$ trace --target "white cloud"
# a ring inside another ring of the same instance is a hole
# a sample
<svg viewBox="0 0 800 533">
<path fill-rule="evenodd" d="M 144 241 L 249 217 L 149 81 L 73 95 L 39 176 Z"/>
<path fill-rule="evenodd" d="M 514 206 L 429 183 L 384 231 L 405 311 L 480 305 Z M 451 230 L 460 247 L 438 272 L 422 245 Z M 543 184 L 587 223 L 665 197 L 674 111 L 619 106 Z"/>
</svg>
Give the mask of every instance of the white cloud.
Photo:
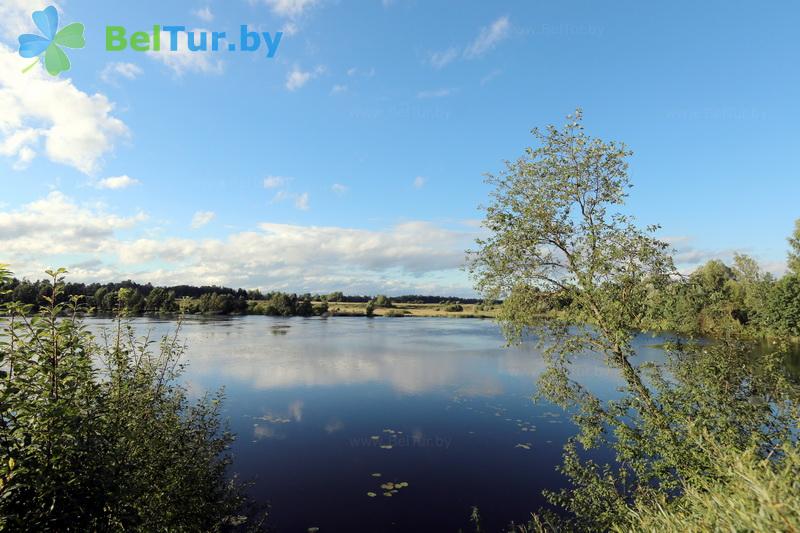
<svg viewBox="0 0 800 533">
<path fill-rule="evenodd" d="M 304 86 L 311 78 L 311 73 L 307 71 L 303 71 L 296 67 L 287 75 L 286 84 L 286 88 L 290 91 L 294 91 Z"/>
<path fill-rule="evenodd" d="M 238 287 L 287 290 L 305 292 L 342 290 L 351 294 L 378 293 L 428 293 L 462 295 L 472 294 L 469 281 L 459 269 L 464 259 L 464 250 L 471 246 L 476 235 L 474 228 L 448 229 L 425 221 L 409 221 L 386 228 L 369 230 L 330 226 L 309 226 L 263 223 L 247 231 L 233 232 L 222 238 L 200 238 L 152 237 L 145 213 L 122 216 L 108 212 L 102 204 L 80 205 L 58 191 L 17 209 L 0 208 L 0 248 L 3 262 L 8 262 L 17 276 L 40 278 L 44 269 L 56 266 L 69 266 L 74 281 L 115 281 L 129 279 L 160 284 L 221 284 Z"/>
<path fill-rule="evenodd" d="M 733 265 L 733 258 L 735 253 L 743 253 L 753 256 L 747 250 L 733 249 L 708 249 L 698 248 L 693 244 L 694 238 L 687 236 L 667 236 L 660 239 L 672 246 L 673 258 L 677 268 L 683 274 L 689 274 L 709 261 L 714 260 L 719 260 L 729 265 Z M 780 278 L 786 271 L 786 261 L 766 261 L 758 260 L 759 265 L 764 272 L 768 272 Z"/>
<path fill-rule="evenodd" d="M 440 70 L 460 57 L 470 60 L 480 57 L 495 48 L 498 44 L 509 36 L 511 27 L 510 21 L 508 16 L 502 16 L 495 20 L 489 25 L 481 29 L 475 40 L 463 48 L 463 52 L 459 47 L 452 46 L 444 50 L 431 52 L 428 57 L 428 63 L 433 67 Z"/>
<path fill-rule="evenodd" d="M 309 194 L 306 192 L 304 192 L 295 196 L 294 204 L 296 208 L 305 211 L 309 209 Z"/>
<path fill-rule="evenodd" d="M 133 80 L 140 76 L 144 71 L 136 64 L 127 62 L 109 62 L 100 73 L 100 77 L 104 82 L 116 85 L 121 78 L 129 80 Z"/>
<path fill-rule="evenodd" d="M 417 176 L 414 180 L 413 183 L 414 188 L 419 189 L 421 189 L 425 184 L 427 180 L 426 178 L 421 176 Z"/>
<path fill-rule="evenodd" d="M 337 183 L 335 183 L 331 186 L 331 190 L 336 194 L 340 196 L 345 194 L 349 189 L 349 187 L 345 185 Z"/>
<path fill-rule="evenodd" d="M 216 214 L 211 211 L 197 211 L 193 216 L 191 223 L 191 229 L 198 229 L 206 225 L 216 218 Z"/>
<path fill-rule="evenodd" d="M 40 153 L 43 144 L 45 155 L 52 161 L 71 166 L 87 174 L 94 172 L 101 166 L 103 156 L 112 150 L 115 143 L 119 138 L 127 136 L 128 130 L 122 121 L 111 115 L 114 107 L 105 95 L 98 93 L 90 95 L 81 91 L 67 78 L 53 78 L 37 67 L 25 74 L 20 71 L 30 62 L 21 58 L 9 48 L 0 43 L 0 155 L 16 158 L 15 168 L 24 168 Z"/>
<path fill-rule="evenodd" d="M 285 86 L 287 90 L 294 91 L 303 87 L 306 83 L 324 73 L 327 69 L 323 66 L 318 66 L 312 71 L 304 71 L 299 67 L 296 64 L 287 75 Z"/>
<path fill-rule="evenodd" d="M 440 69 L 455 60 L 459 55 L 459 50 L 455 47 L 451 47 L 446 50 L 438 52 L 431 53 L 429 59 L 430 64 L 435 68 Z"/>
<path fill-rule="evenodd" d="M 28 268 L 30 263 L 39 262 L 55 254 L 98 254 L 112 246 L 111 240 L 116 230 L 129 229 L 148 218 L 142 212 L 130 217 L 122 217 L 106 212 L 103 206 L 79 206 L 60 192 L 54 191 L 45 197 L 25 205 L 16 210 L 0 212 L 0 247 L 3 251 L 3 261 L 8 260 L 18 268 Z"/>
<path fill-rule="evenodd" d="M 438 98 L 445 97 L 451 95 L 454 91 L 453 89 L 445 88 L 441 88 L 439 89 L 423 91 L 418 92 L 417 97 L 421 99 L 434 98 Z"/>
<path fill-rule="evenodd" d="M 110 177 L 100 180 L 96 184 L 96 188 L 104 189 L 117 190 L 140 184 L 138 180 L 132 178 L 126 175 L 121 175 L 123 176 Z"/>
<path fill-rule="evenodd" d="M 15 41 L 18 36 L 23 33 L 39 33 L 32 21 L 32 13 L 37 10 L 41 10 L 50 5 L 56 7 L 59 12 L 61 11 L 60 4 L 51 0 L 3 0 L 0 4 L 0 35 L 10 42 Z"/>
<path fill-rule="evenodd" d="M 214 16 L 209 6 L 207 6 L 199 9 L 193 10 L 193 14 L 198 18 L 205 22 L 210 22 L 214 20 Z"/>
<path fill-rule="evenodd" d="M 305 11 L 319 3 L 318 0 L 263 0 L 264 3 L 269 6 L 273 13 L 280 16 L 293 18 L 303 15 Z"/>
<path fill-rule="evenodd" d="M 221 75 L 224 71 L 224 62 L 214 57 L 214 52 L 210 51 L 211 42 L 207 43 L 209 51 L 189 51 L 187 43 L 187 32 L 178 32 L 177 39 L 177 51 L 170 50 L 170 44 L 171 40 L 169 32 L 161 31 L 161 51 L 146 51 L 147 56 L 162 63 L 170 69 L 179 77 L 187 73 L 196 73 L 214 75 Z M 193 29 L 187 31 L 202 32 L 209 32 L 204 29 Z M 194 38 L 199 39 L 197 32 Z"/>
<path fill-rule="evenodd" d="M 288 21 L 282 26 L 281 31 L 287 36 L 292 36 L 298 33 L 299 29 L 298 24 L 292 21 Z"/>
<path fill-rule="evenodd" d="M 294 178 L 282 176 L 275 176 L 271 175 L 264 178 L 263 184 L 264 188 L 271 189 L 282 187 L 292 180 Z"/>
<path fill-rule="evenodd" d="M 510 30 L 510 22 L 508 16 L 502 16 L 492 22 L 489 26 L 482 28 L 477 38 L 464 50 L 464 56 L 468 59 L 472 59 L 483 55 L 494 48 L 500 42 L 508 37 Z"/>
<path fill-rule="evenodd" d="M 346 85 L 336 84 L 332 86 L 331 93 L 334 94 L 340 94 L 348 91 L 348 86 Z"/>
</svg>

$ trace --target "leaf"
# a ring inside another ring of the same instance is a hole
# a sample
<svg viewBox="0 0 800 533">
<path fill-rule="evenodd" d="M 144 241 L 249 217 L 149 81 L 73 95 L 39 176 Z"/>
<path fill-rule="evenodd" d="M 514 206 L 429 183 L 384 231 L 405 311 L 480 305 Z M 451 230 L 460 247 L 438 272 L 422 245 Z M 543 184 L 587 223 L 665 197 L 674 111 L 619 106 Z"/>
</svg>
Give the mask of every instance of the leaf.
<svg viewBox="0 0 800 533">
<path fill-rule="evenodd" d="M 58 28 L 58 15 L 56 9 L 52 6 L 50 6 L 41 11 L 35 11 L 32 16 L 34 23 L 48 40 L 52 40 Z"/>
<path fill-rule="evenodd" d="M 42 36 L 30 34 L 24 34 L 19 36 L 19 53 L 22 58 L 32 58 L 38 56 L 44 52 L 50 44 L 50 41 Z"/>
<path fill-rule="evenodd" d="M 64 71 L 69 70 L 70 66 L 69 60 L 65 53 L 55 44 L 51 44 L 46 50 L 45 59 L 45 67 L 49 74 L 55 76 Z"/>
<path fill-rule="evenodd" d="M 55 37 L 55 42 L 60 45 L 72 48 L 82 48 L 85 46 L 84 29 L 84 25 L 80 23 L 72 23 L 59 31 Z"/>
</svg>

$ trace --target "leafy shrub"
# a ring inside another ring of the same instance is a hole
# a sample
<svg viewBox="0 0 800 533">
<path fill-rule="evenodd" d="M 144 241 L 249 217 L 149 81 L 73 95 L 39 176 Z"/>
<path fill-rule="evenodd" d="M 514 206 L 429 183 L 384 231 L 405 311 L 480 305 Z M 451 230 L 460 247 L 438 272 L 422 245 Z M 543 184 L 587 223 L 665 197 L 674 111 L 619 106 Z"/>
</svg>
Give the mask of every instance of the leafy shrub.
<svg viewBox="0 0 800 533">
<path fill-rule="evenodd" d="M 259 521 L 245 520 L 241 514 L 246 501 L 241 487 L 227 476 L 233 437 L 220 420 L 221 392 L 190 403 L 184 388 L 176 382 L 183 368 L 180 362 L 184 349 L 176 334 L 162 339 L 157 352 L 153 353 L 151 340 L 136 340 L 131 326 L 120 316 L 114 330 L 105 333 L 99 342 L 79 319 L 81 308 L 76 296 L 67 303 L 61 303 L 64 270 L 51 272 L 51 290 L 38 314 L 30 316 L 31 306 L 17 303 L 2 305 L 0 312 L 7 316 L 0 330 L 0 472 L 0 531 L 227 531 L 238 527 L 259 528 Z M 8 272 L 0 268 L 0 280 L 8 278 Z"/>
<path fill-rule="evenodd" d="M 375 307 L 384 308 L 389 308 L 393 307 L 393 303 L 392 303 L 391 299 L 384 295 L 377 295 L 373 301 Z"/>
</svg>

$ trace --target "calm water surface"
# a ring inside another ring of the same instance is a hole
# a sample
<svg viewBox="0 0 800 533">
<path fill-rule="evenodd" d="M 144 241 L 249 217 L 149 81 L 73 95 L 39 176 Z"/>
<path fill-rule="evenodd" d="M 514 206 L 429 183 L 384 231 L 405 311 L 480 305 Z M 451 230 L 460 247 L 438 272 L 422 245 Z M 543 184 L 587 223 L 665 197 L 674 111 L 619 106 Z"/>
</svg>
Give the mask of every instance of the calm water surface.
<svg viewBox="0 0 800 533">
<path fill-rule="evenodd" d="M 186 320 L 181 335 L 188 344 L 188 370 L 183 378 L 194 395 L 224 386 L 227 396 L 225 413 L 238 437 L 234 447 L 235 469 L 242 478 L 254 481 L 253 496 L 271 504 L 271 523 L 278 531 L 303 532 L 314 526 L 322 532 L 445 531 L 468 529 L 471 507 L 479 507 L 484 530 L 499 531 L 512 520 L 523 521 L 544 502 L 540 491 L 562 487 L 564 480 L 555 470 L 565 440 L 576 431 L 563 412 L 550 404 L 532 402 L 536 379 L 544 364 L 532 345 L 507 348 L 495 323 L 473 319 L 415 318 L 277 318 L 250 316 L 215 320 Z M 615 374 L 591 358 L 575 365 L 575 377 L 605 399 L 615 394 L 619 382 Z M 138 331 L 161 335 L 174 331 L 175 322 L 143 318 L 133 321 Z M 638 340 L 640 359 L 662 358 L 651 337 Z M 408 483 L 392 493 L 381 487 L 382 483 Z M 111 324 L 107 321 L 93 320 L 93 328 Z"/>
</svg>

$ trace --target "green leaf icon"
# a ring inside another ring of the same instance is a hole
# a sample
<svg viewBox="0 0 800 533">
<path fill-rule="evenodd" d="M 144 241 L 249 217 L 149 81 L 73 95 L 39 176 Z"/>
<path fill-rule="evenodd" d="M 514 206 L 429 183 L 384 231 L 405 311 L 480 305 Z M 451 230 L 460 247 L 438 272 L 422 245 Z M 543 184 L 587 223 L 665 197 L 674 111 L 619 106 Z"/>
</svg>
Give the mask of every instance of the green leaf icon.
<svg viewBox="0 0 800 533">
<path fill-rule="evenodd" d="M 54 42 L 59 45 L 71 48 L 82 48 L 85 46 L 84 31 L 84 25 L 80 23 L 72 23 L 60 30 L 55 36 Z"/>
<path fill-rule="evenodd" d="M 48 73 L 54 76 L 64 71 L 69 70 L 70 66 L 70 62 L 66 54 L 53 42 L 47 49 L 45 55 L 45 66 Z"/>
<path fill-rule="evenodd" d="M 54 6 L 49 6 L 41 11 L 35 11 L 32 16 L 34 23 L 43 35 L 27 34 L 19 35 L 19 54 L 26 58 L 38 58 L 21 72 L 25 73 L 34 67 L 43 57 L 46 70 L 50 75 L 55 76 L 64 71 L 69 70 L 70 62 L 67 56 L 60 46 L 71 48 L 81 48 L 85 47 L 84 25 L 80 23 L 71 23 L 58 32 L 58 12 Z"/>
</svg>

